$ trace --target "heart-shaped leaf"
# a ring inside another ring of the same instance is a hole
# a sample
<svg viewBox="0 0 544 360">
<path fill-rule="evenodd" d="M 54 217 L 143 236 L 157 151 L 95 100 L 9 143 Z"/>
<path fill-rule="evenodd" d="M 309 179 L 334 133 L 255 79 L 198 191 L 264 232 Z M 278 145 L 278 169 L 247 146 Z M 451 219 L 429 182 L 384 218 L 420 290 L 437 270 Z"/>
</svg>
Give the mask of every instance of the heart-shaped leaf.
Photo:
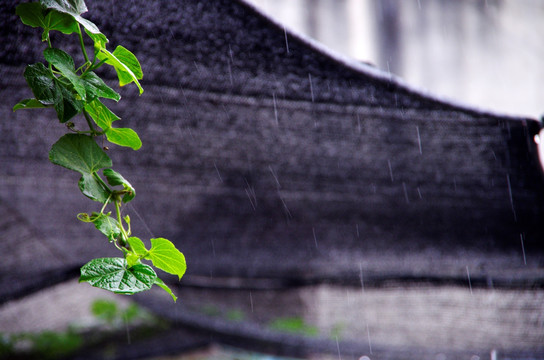
<svg viewBox="0 0 544 360">
<path fill-rule="evenodd" d="M 92 174 L 103 168 L 108 168 L 112 166 L 112 161 L 108 156 L 90 136 L 79 134 L 66 134 L 59 139 L 52 147 L 49 153 L 49 160 L 53 163 L 78 172 L 82 174 Z"/>
<path fill-rule="evenodd" d="M 44 29 L 42 36 L 42 42 L 47 39 L 49 31 L 56 30 L 66 34 L 70 34 L 78 31 L 77 27 L 77 23 L 73 17 L 67 14 L 61 13 L 52 9 L 46 13 L 43 7 L 38 3 L 22 3 L 16 7 L 16 13 L 20 18 L 23 23 L 32 27 L 40 27 Z"/>
<path fill-rule="evenodd" d="M 145 258 L 151 260 L 154 266 L 170 274 L 177 275 L 180 280 L 186 270 L 186 263 L 184 255 L 168 240 L 163 238 L 151 238 L 151 248 Z"/>
<path fill-rule="evenodd" d="M 156 273 L 150 266 L 143 264 L 138 264 L 128 268 L 125 258 L 98 258 L 90 261 L 81 268 L 80 282 L 88 282 L 93 286 L 116 293 L 129 295 L 148 290 L 153 286 L 157 277 Z"/>
<path fill-rule="evenodd" d="M 96 143 L 90 136 L 79 134 L 66 134 L 59 139 L 52 147 L 49 153 L 49 159 L 53 163 L 78 172 L 83 174 L 79 182 L 79 187 L 83 194 L 93 200 L 105 203 L 110 195 L 109 189 L 99 179 L 97 172 L 98 170 L 112 166 L 111 160 L 108 156 Z"/>
</svg>

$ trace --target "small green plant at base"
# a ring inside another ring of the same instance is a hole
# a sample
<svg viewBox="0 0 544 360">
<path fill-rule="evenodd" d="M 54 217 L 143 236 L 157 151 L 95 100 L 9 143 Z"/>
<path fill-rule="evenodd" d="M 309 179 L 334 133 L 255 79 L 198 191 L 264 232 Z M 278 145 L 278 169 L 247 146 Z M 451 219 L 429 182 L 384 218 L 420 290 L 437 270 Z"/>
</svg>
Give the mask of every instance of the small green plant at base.
<svg viewBox="0 0 544 360">
<path fill-rule="evenodd" d="M 235 322 L 239 322 L 244 320 L 245 319 L 245 315 L 243 311 L 235 309 L 234 309 L 226 312 L 225 317 L 227 320 Z"/>
<path fill-rule="evenodd" d="M 149 313 L 136 304 L 132 303 L 125 308 L 121 308 L 115 301 L 103 299 L 96 299 L 91 305 L 90 309 L 95 318 L 107 325 L 112 327 L 119 326 L 125 326 L 133 324 L 140 321 L 144 321 L 148 324 L 158 321 Z"/>
<path fill-rule="evenodd" d="M 308 336 L 316 336 L 320 333 L 317 327 L 309 325 L 305 322 L 303 318 L 299 317 L 288 317 L 286 318 L 279 318 L 274 320 L 270 323 L 268 327 L 273 330 L 277 331 Z"/>
<path fill-rule="evenodd" d="M 119 44 L 112 53 L 107 48 L 108 40 L 95 24 L 81 16 L 88 10 L 83 0 L 40 0 L 39 2 L 23 3 L 17 6 L 16 13 L 24 24 L 42 29 L 41 38 L 46 44 L 43 54 L 46 64 L 40 62 L 26 66 L 23 74 L 35 98 L 22 99 L 12 110 L 53 108 L 60 123 L 66 126 L 68 132 L 52 145 L 48 159 L 53 163 L 81 174 L 78 186 L 83 195 L 101 204 L 99 211 L 78 214 L 77 218 L 84 222 L 93 224 L 106 238 L 110 243 L 121 251 L 124 256 L 115 258 L 97 258 L 90 261 L 81 268 L 80 281 L 116 293 L 130 295 L 150 289 L 154 285 L 161 287 L 176 301 L 176 297 L 151 266 L 141 262 L 147 259 L 155 267 L 181 278 L 186 270 L 185 256 L 168 240 L 163 238 L 150 238 L 151 247 L 147 248 L 143 241 L 131 234 L 130 216 L 122 216 L 122 206 L 135 198 L 136 192 L 133 186 L 119 173 L 112 169 L 112 161 L 103 148 L 97 144 L 96 137 L 102 137 L 114 144 L 138 150 L 142 144 L 138 134 L 130 128 L 113 127 L 113 123 L 121 119 L 106 106 L 105 100 L 119 101 L 122 97 L 94 72 L 104 65 L 112 66 L 116 72 L 120 86 L 134 83 L 142 95 L 143 89 L 139 81 L 143 76 L 140 64 L 135 55 Z M 66 35 L 77 34 L 84 64 L 76 64 L 72 56 L 54 45 L 50 34 L 55 31 Z M 85 45 L 84 35 L 93 43 L 92 57 L 88 55 Z M 77 114 L 83 119 L 83 129 L 74 122 Z M 114 207 L 110 212 L 108 206 Z"/>
</svg>

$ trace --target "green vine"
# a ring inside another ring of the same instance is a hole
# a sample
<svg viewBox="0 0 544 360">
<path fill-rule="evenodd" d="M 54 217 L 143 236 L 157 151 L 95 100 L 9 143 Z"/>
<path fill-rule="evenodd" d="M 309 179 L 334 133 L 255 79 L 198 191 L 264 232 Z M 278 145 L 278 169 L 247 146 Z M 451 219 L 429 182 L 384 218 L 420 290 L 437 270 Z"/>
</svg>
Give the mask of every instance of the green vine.
<svg viewBox="0 0 544 360">
<path fill-rule="evenodd" d="M 77 214 L 79 220 L 92 224 L 107 238 L 109 242 L 123 253 L 123 258 L 95 258 L 81 268 L 80 282 L 88 282 L 93 286 L 117 293 L 130 295 L 150 289 L 154 285 L 161 287 L 176 301 L 176 297 L 159 277 L 150 265 L 144 264 L 141 260 L 148 260 L 157 268 L 181 278 L 185 274 L 186 266 L 184 255 L 168 240 L 163 238 L 150 239 L 151 246 L 148 250 L 142 240 L 131 235 L 130 217 L 122 214 L 123 205 L 135 198 L 136 192 L 132 185 L 120 174 L 112 169 L 112 160 L 96 142 L 96 137 L 105 137 L 110 143 L 138 150 L 142 144 L 136 132 L 129 128 L 113 127 L 113 123 L 120 119 L 100 99 L 119 101 L 122 97 L 104 82 L 94 71 L 104 65 L 112 66 L 116 70 L 120 87 L 132 83 L 138 87 L 140 95 L 144 92 L 139 82 L 143 75 L 140 64 L 134 54 L 119 44 L 112 53 L 106 47 L 108 40 L 95 24 L 80 15 L 88 10 L 83 0 L 42 0 L 38 2 L 24 3 L 17 6 L 16 13 L 24 24 L 43 29 L 41 38 L 47 45 L 43 53 L 47 66 L 40 62 L 25 67 L 24 76 L 35 98 L 25 99 L 16 104 L 12 110 L 51 108 L 55 110 L 60 123 L 65 124 L 67 131 L 52 147 L 49 153 L 49 159 L 52 163 L 80 173 L 79 189 L 87 197 L 102 204 L 99 212 Z M 66 52 L 53 46 L 50 31 L 57 31 L 67 35 L 77 34 L 84 63 L 76 68 L 74 59 Z M 94 49 L 91 60 L 85 48 L 84 33 L 92 40 Z M 72 120 L 80 113 L 85 120 L 82 131 Z"/>
</svg>

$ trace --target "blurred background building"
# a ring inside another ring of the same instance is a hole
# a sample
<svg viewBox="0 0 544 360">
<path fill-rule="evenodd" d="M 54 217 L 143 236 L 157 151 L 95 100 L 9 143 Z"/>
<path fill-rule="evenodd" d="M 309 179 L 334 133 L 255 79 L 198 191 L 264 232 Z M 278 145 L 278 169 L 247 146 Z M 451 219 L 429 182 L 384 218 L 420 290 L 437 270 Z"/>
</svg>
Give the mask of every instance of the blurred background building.
<svg viewBox="0 0 544 360">
<path fill-rule="evenodd" d="M 401 77 L 408 83 L 442 97 L 459 101 L 470 105 L 514 115 L 540 117 L 544 112 L 544 66 L 543 62 L 544 56 L 544 1 L 538 0 L 248 0 L 289 29 L 295 30 L 320 42 L 334 51 L 362 61 L 374 64 L 379 68 Z"/>
</svg>

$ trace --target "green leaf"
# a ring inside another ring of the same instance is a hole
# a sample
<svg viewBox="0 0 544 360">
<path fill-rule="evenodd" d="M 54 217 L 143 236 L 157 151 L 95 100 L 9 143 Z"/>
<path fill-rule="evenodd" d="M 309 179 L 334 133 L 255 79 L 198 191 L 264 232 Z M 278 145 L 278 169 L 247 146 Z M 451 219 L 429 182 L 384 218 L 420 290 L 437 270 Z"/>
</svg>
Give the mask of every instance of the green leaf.
<svg viewBox="0 0 544 360">
<path fill-rule="evenodd" d="M 86 96 L 86 91 L 85 86 L 80 77 L 76 74 L 74 65 L 74 61 L 70 55 L 63 51 L 59 49 L 51 48 L 46 48 L 44 51 L 44 56 L 46 60 L 54 66 L 57 70 L 61 72 L 64 77 L 73 85 L 74 89 L 79 95 L 84 100 Z"/>
<path fill-rule="evenodd" d="M 92 221 L 97 229 L 107 237 L 110 242 L 114 241 L 120 236 L 121 232 L 119 224 L 117 220 L 110 216 L 105 214 L 99 214 L 93 213 L 93 215 L 101 215 L 97 217 Z"/>
<path fill-rule="evenodd" d="M 96 56 L 101 60 L 114 67 L 118 75 L 120 87 L 133 82 L 136 84 L 141 94 L 143 93 L 143 89 L 137 79 L 144 77 L 139 63 L 135 56 L 127 49 L 119 45 L 112 54 L 106 48 L 102 48 Z"/>
<path fill-rule="evenodd" d="M 62 124 L 66 122 L 79 113 L 80 113 L 84 105 L 83 101 L 76 99 L 74 92 L 68 86 L 56 79 L 55 80 L 55 88 L 57 97 L 55 99 L 54 107 L 57 113 L 57 117 Z"/>
<path fill-rule="evenodd" d="M 136 254 L 142 257 L 146 256 L 148 252 L 143 242 L 139 238 L 135 237 L 128 237 L 128 242 L 132 251 Z"/>
<path fill-rule="evenodd" d="M 170 274 L 177 275 L 180 280 L 186 270 L 186 263 L 184 255 L 168 240 L 163 238 L 151 238 L 151 248 L 148 252 L 148 254 L 145 258 L 152 261 L 154 266 Z"/>
<path fill-rule="evenodd" d="M 61 32 L 68 35 L 73 33 L 78 32 L 77 23 L 72 16 L 52 10 L 46 15 L 44 22 L 45 26 L 43 26 L 45 31 L 49 31 L 54 30 Z"/>
<path fill-rule="evenodd" d="M 89 37 L 93 40 L 94 44 L 95 56 L 101 49 L 106 48 L 106 45 L 109 41 L 105 35 L 101 33 L 95 34 L 85 29 L 85 31 Z"/>
<path fill-rule="evenodd" d="M 49 31 L 54 30 L 59 31 L 65 34 L 70 34 L 78 31 L 77 24 L 74 18 L 70 15 L 53 10 L 50 10 L 46 16 L 42 6 L 38 3 L 24 3 L 17 6 L 16 10 L 16 14 L 20 16 L 22 22 L 27 25 L 34 27 L 40 27 L 44 29 L 42 36 L 42 41 L 46 41 Z"/>
<path fill-rule="evenodd" d="M 40 0 L 41 4 L 45 7 L 49 9 L 53 9 L 59 12 L 71 15 L 77 22 L 84 26 L 84 28 L 92 33 L 96 34 L 100 32 L 97 26 L 93 23 L 80 15 L 88 10 L 83 0 Z"/>
<path fill-rule="evenodd" d="M 89 114 L 97 125 L 101 128 L 106 131 L 111 127 L 113 122 L 120 119 L 118 116 L 113 113 L 113 112 L 97 99 L 96 99 L 91 102 L 85 105 L 85 109 Z"/>
<path fill-rule="evenodd" d="M 78 187 L 83 194 L 91 199 L 102 203 L 106 203 L 110 197 L 111 193 L 109 189 L 104 186 L 100 181 L 96 179 L 96 175 L 92 173 L 83 174 L 78 183 Z"/>
<path fill-rule="evenodd" d="M 87 101 L 91 101 L 97 98 L 105 98 L 112 99 L 116 101 L 119 101 L 121 97 L 118 93 L 105 84 L 104 81 L 93 72 L 92 71 L 82 75 L 81 80 L 85 88 L 86 96 Z"/>
<path fill-rule="evenodd" d="M 150 289 L 155 282 L 157 276 L 154 270 L 150 266 L 143 264 L 138 264 L 128 268 L 125 258 L 98 258 L 90 261 L 81 268 L 80 282 L 88 282 L 93 286 L 116 293 L 130 295 Z"/>
<path fill-rule="evenodd" d="M 106 136 L 109 142 L 119 145 L 132 148 L 133 150 L 137 150 L 141 148 L 142 143 L 137 133 L 133 130 L 129 128 L 113 128 L 113 127 L 106 131 Z"/>
<path fill-rule="evenodd" d="M 124 190 L 128 192 L 123 196 L 123 203 L 127 203 L 134 198 L 136 194 L 135 190 L 132 186 L 122 175 L 111 169 L 104 169 L 103 173 L 107 180 L 108 184 L 115 186 L 122 185 Z"/>
<path fill-rule="evenodd" d="M 44 108 L 49 107 L 45 105 L 36 99 L 24 99 L 18 103 L 13 107 L 13 111 L 23 109 Z"/>
<path fill-rule="evenodd" d="M 79 134 L 66 134 L 59 139 L 52 147 L 49 153 L 49 159 L 53 163 L 78 172 L 82 174 L 78 184 L 82 193 L 93 200 L 105 203 L 110 195 L 109 190 L 99 179 L 97 172 L 98 170 L 112 166 L 111 160 L 108 156 L 96 143 L 90 136 Z"/>
<path fill-rule="evenodd" d="M 178 301 L 177 300 L 177 298 L 168 286 L 158 277 L 155 280 L 155 285 L 159 286 L 160 287 L 168 293 L 170 294 L 173 299 L 174 302 Z"/>
<path fill-rule="evenodd" d="M 131 70 L 135 77 L 139 80 L 143 78 L 143 73 L 139 62 L 134 54 L 123 46 L 119 45 L 116 48 L 113 53 L 114 56 L 129 69 Z M 127 76 L 123 82 L 126 84 L 130 83 L 132 80 L 129 78 Z"/>
<path fill-rule="evenodd" d="M 42 63 L 35 63 L 37 64 L 28 65 L 25 69 L 24 76 L 36 99 L 45 105 L 52 105 L 58 102 L 62 95 L 59 92 L 59 91 L 55 85 L 55 78 L 49 69 Z"/>
<path fill-rule="evenodd" d="M 127 128 L 112 128 L 112 122 L 121 119 L 101 102 L 97 98 L 93 101 L 85 105 L 86 110 L 98 126 L 103 129 L 108 140 L 113 143 L 122 146 L 130 147 L 134 150 L 138 150 L 142 145 L 140 138 L 134 130 Z"/>
<path fill-rule="evenodd" d="M 108 156 L 90 136 L 79 134 L 66 134 L 59 139 L 53 146 L 49 154 L 49 160 L 53 163 L 78 172 L 82 174 L 92 174 L 103 168 L 107 168 L 112 166 L 112 161 Z"/>
<path fill-rule="evenodd" d="M 41 5 L 46 8 L 52 9 L 75 16 L 83 13 L 88 11 L 86 6 L 84 0 L 40 0 Z"/>
<path fill-rule="evenodd" d="M 16 13 L 24 24 L 33 27 L 40 27 L 45 28 L 45 19 L 44 12 L 42 6 L 38 3 L 21 3 L 16 8 Z"/>
</svg>

